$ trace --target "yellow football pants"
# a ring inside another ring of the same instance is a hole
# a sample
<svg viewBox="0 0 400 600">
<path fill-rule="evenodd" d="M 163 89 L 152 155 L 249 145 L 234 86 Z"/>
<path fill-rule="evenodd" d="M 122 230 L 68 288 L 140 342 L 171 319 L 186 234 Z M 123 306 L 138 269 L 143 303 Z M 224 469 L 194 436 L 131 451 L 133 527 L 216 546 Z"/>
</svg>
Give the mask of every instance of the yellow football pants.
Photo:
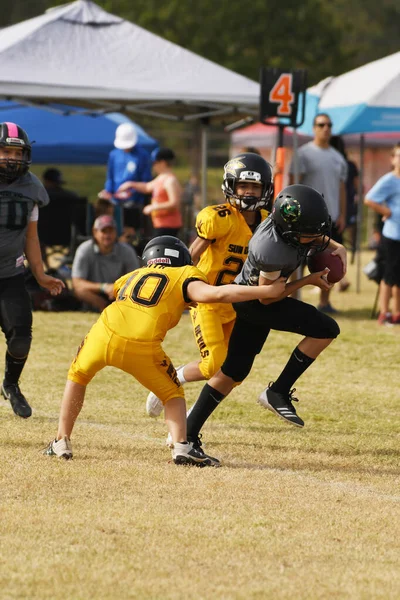
<svg viewBox="0 0 400 600">
<path fill-rule="evenodd" d="M 207 308 L 207 309 L 200 305 L 196 308 L 190 310 L 193 329 L 196 341 L 201 357 L 201 361 L 199 367 L 202 374 L 206 380 L 210 379 L 220 368 L 226 357 L 230 337 L 235 321 L 233 320 L 227 323 L 222 323 L 218 313 Z"/>
<path fill-rule="evenodd" d="M 155 394 L 164 403 L 175 397 L 184 397 L 183 389 L 178 380 L 175 369 L 170 359 L 164 352 L 160 343 L 150 342 L 135 342 L 112 333 L 105 325 L 100 318 L 93 326 L 83 341 L 71 366 L 68 373 L 68 379 L 85 386 L 89 383 L 96 373 L 106 366 L 113 366 L 130 374 L 140 383 Z"/>
</svg>

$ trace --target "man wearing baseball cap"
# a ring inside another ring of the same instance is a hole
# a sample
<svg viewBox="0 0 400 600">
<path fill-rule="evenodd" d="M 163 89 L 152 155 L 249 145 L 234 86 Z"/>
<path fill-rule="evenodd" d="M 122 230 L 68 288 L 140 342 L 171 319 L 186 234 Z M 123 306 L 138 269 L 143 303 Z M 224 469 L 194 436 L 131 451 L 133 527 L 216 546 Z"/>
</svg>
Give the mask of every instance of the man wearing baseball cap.
<svg viewBox="0 0 400 600">
<path fill-rule="evenodd" d="M 105 198 L 123 202 L 124 210 L 124 225 L 140 229 L 140 216 L 145 197 L 142 193 L 132 190 L 128 193 L 123 194 L 119 196 L 117 192 L 120 186 L 127 181 L 146 182 L 150 181 L 152 177 L 151 170 L 151 161 L 149 153 L 138 144 L 138 138 L 137 131 L 134 124 L 126 122 L 119 125 L 116 130 L 114 144 L 115 148 L 110 152 L 107 169 L 107 174 L 104 191 L 100 192 L 99 196 Z"/>
<path fill-rule="evenodd" d="M 140 264 L 134 249 L 127 244 L 118 242 L 117 237 L 116 223 L 110 215 L 101 215 L 94 221 L 92 232 L 93 238 L 82 243 L 77 249 L 72 268 L 72 282 L 75 294 L 89 310 L 100 312 L 114 300 L 113 291 L 113 282 L 126 273 L 139 268 Z"/>
</svg>

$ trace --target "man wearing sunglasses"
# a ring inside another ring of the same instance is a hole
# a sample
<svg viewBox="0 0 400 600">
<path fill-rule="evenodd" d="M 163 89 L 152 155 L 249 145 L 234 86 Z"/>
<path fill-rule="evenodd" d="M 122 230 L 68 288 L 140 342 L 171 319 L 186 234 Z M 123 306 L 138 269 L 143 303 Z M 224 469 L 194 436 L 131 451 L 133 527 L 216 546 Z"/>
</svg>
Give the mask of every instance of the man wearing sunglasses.
<svg viewBox="0 0 400 600">
<path fill-rule="evenodd" d="M 298 151 L 298 161 L 299 183 L 307 185 L 322 193 L 332 220 L 332 239 L 342 244 L 342 233 L 346 225 L 346 191 L 345 184 L 347 176 L 347 163 L 341 154 L 330 145 L 332 130 L 332 122 L 328 114 L 320 113 L 315 116 L 313 124 L 314 139 L 300 147 Z M 337 312 L 330 303 L 330 290 L 320 290 L 319 310 L 329 314 Z M 289 178 L 290 184 L 294 184 L 294 164 L 292 161 Z"/>
</svg>

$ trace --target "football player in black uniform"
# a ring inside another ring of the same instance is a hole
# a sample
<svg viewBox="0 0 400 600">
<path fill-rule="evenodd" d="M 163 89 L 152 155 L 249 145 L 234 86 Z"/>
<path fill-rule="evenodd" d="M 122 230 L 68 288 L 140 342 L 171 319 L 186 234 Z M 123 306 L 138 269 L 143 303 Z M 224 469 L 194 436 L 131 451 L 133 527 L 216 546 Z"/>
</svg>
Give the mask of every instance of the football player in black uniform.
<svg viewBox="0 0 400 600">
<path fill-rule="evenodd" d="M 290 423 L 303 428 L 304 422 L 297 414 L 292 403 L 294 399 L 292 386 L 317 357 L 340 333 L 339 326 L 331 317 L 319 311 L 314 306 L 288 296 L 305 285 L 315 285 L 326 291 L 332 287 L 325 277 L 330 272 L 326 269 L 286 284 L 285 292 L 277 299 L 233 304 L 237 315 L 230 339 L 227 356 L 221 368 L 204 387 L 188 418 L 188 440 L 200 444 L 199 435 L 201 427 L 225 396 L 249 374 L 256 355 L 260 353 L 271 329 L 296 333 L 303 336 L 278 378 L 260 394 L 259 403 Z M 278 278 L 283 276 L 288 279 L 308 253 L 328 248 L 341 259 L 346 271 L 346 250 L 342 245 L 330 239 L 331 221 L 324 199 L 316 190 L 304 185 L 292 185 L 281 191 L 274 204 L 271 215 L 258 227 L 249 244 L 249 253 L 242 270 L 235 280 L 238 285 L 269 285 Z"/>
<path fill-rule="evenodd" d="M 59 294 L 64 286 L 63 282 L 44 273 L 41 253 L 37 231 L 38 215 L 38 207 L 46 205 L 49 201 L 45 188 L 36 176 L 29 172 L 31 161 L 31 145 L 25 131 L 15 123 L 5 122 L 0 124 L 0 326 L 5 335 L 7 344 L 5 374 L 1 389 L 2 396 L 10 401 L 14 413 L 21 417 L 26 418 L 31 416 L 31 409 L 19 386 L 18 381 L 28 356 L 32 337 L 32 315 L 30 298 L 24 283 L 24 258 L 27 258 L 32 272 L 40 286 L 50 291 L 52 295 Z"/>
</svg>

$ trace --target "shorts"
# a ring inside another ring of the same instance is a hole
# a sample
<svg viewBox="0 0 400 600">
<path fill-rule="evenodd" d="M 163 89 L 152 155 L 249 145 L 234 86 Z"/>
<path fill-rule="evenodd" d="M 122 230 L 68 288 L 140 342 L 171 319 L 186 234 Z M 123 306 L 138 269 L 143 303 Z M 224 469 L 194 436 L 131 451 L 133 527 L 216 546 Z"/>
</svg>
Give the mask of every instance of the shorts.
<svg viewBox="0 0 400 600">
<path fill-rule="evenodd" d="M 25 281 L 23 273 L 13 277 L 0 279 L 0 325 L 8 341 L 16 329 L 23 330 L 24 334 L 30 339 L 31 338 L 32 316 L 31 300 L 28 292 L 25 286 Z"/>
<path fill-rule="evenodd" d="M 190 310 L 194 335 L 201 357 L 199 368 L 205 380 L 210 379 L 220 368 L 226 357 L 230 337 L 235 321 L 233 320 L 223 324 L 220 317 L 217 312 L 200 305 L 196 308 Z"/>
<path fill-rule="evenodd" d="M 184 391 L 180 384 L 173 364 L 162 348 L 161 344 L 156 342 L 137 342 L 116 335 L 99 319 L 93 326 L 78 349 L 76 356 L 68 372 L 68 379 L 75 382 L 86 386 L 97 373 L 106 366 L 113 366 L 131 375 L 146 388 L 152 392 L 165 404 L 168 400 L 178 397 L 184 398 Z"/>
<path fill-rule="evenodd" d="M 389 286 L 395 286 L 400 287 L 400 241 L 387 238 L 382 235 L 381 242 L 381 253 L 383 260 L 384 267 L 383 272 L 383 281 Z"/>
</svg>

